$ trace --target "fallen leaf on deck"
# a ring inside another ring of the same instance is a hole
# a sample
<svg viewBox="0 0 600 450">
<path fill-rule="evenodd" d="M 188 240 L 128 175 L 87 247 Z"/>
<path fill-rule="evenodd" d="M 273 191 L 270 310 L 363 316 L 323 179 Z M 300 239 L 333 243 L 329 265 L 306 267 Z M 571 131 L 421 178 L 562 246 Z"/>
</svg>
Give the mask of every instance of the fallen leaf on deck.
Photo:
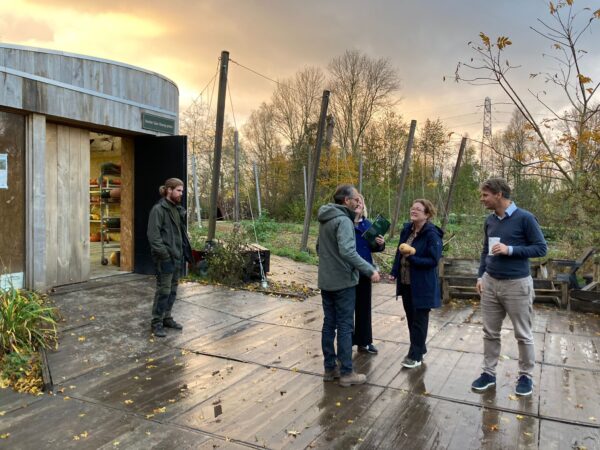
<svg viewBox="0 0 600 450">
<path fill-rule="evenodd" d="M 301 434 L 299 433 L 301 432 L 293 430 L 289 430 L 288 429 L 287 434 L 295 437 Z"/>
<path fill-rule="evenodd" d="M 494 424 L 489 426 L 490 431 L 497 431 L 499 430 L 499 426 L 496 424 Z"/>
<path fill-rule="evenodd" d="M 65 401 L 70 400 L 70 397 L 68 396 L 66 396 L 62 399 Z"/>
<path fill-rule="evenodd" d="M 348 419 L 347 422 L 348 424 L 352 424 L 354 421 L 352 419 Z"/>
<path fill-rule="evenodd" d="M 574 406 L 579 409 L 583 409 L 583 405 L 582 404 L 578 404 Z"/>
<path fill-rule="evenodd" d="M 80 436 L 83 438 L 87 438 L 88 437 L 88 433 L 89 432 L 85 431 L 81 433 L 80 432 Z"/>
<path fill-rule="evenodd" d="M 129 405 L 134 403 L 134 401 L 130 399 L 128 399 L 124 401 L 124 404 Z"/>
<path fill-rule="evenodd" d="M 10 435 L 10 433 L 2 433 L 4 434 L 0 434 L 0 439 L 7 439 Z"/>
<path fill-rule="evenodd" d="M 524 418 L 524 416 L 520 415 L 516 415 L 516 418 L 519 420 L 523 420 Z"/>
<path fill-rule="evenodd" d="M 158 367 L 155 365 L 149 364 L 151 365 L 147 365 L 146 368 L 147 369 L 152 369 Z"/>
<path fill-rule="evenodd" d="M 161 414 L 166 412 L 166 407 L 159 407 L 161 408 L 156 408 L 152 411 L 156 414 Z"/>
<path fill-rule="evenodd" d="M 519 398 L 516 395 L 512 394 L 508 396 L 509 399 L 515 401 Z"/>
<path fill-rule="evenodd" d="M 0 416 L 4 416 L 6 413 L 6 411 L 0 411 Z"/>
<path fill-rule="evenodd" d="M 336 406 L 340 407 L 341 406 L 341 402 L 336 402 Z"/>
<path fill-rule="evenodd" d="M 79 336 L 78 339 L 78 341 L 83 342 L 87 339 L 86 338 L 85 336 Z"/>
</svg>

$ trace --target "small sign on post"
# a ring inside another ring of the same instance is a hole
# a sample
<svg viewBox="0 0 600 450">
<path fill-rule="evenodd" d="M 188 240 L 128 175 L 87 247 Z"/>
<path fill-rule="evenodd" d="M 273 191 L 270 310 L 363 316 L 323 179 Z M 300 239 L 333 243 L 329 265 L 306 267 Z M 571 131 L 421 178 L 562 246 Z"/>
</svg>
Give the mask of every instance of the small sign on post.
<svg viewBox="0 0 600 450">
<path fill-rule="evenodd" d="M 146 112 L 142 112 L 142 128 L 148 130 L 173 135 L 175 134 L 175 120 L 151 114 Z"/>
</svg>

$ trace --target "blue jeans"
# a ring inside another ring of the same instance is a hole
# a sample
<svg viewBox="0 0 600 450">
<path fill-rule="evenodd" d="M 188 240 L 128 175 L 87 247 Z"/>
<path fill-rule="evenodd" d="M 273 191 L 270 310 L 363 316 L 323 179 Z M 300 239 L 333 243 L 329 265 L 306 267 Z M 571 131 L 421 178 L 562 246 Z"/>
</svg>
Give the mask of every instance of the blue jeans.
<svg viewBox="0 0 600 450">
<path fill-rule="evenodd" d="M 336 368 L 336 358 L 340 361 L 341 365 L 340 372 L 342 376 L 352 372 L 352 336 L 354 324 L 354 316 L 356 293 L 356 289 L 354 285 L 353 287 L 348 288 L 336 291 L 321 291 L 324 318 L 322 330 L 322 349 L 324 357 L 324 367 L 326 371 Z M 336 329 L 337 331 L 337 356 L 334 345 L 334 341 L 336 337 Z"/>
</svg>

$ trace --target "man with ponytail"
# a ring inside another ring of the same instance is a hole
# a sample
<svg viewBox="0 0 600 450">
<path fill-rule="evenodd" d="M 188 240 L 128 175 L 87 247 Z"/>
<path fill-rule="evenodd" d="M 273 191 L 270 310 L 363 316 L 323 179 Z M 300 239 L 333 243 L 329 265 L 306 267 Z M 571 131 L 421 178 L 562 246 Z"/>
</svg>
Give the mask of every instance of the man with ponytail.
<svg viewBox="0 0 600 450">
<path fill-rule="evenodd" d="M 158 189 L 162 198 L 154 205 L 150 213 L 147 232 L 153 260 L 155 264 L 157 284 L 152 310 L 151 328 L 155 337 L 166 337 L 165 327 L 181 331 L 182 325 L 174 320 L 171 314 L 176 297 L 178 282 L 185 260 L 191 261 L 191 248 L 187 232 L 186 211 L 180 204 L 182 200 L 184 189 L 183 182 L 177 178 L 170 178 Z"/>
</svg>

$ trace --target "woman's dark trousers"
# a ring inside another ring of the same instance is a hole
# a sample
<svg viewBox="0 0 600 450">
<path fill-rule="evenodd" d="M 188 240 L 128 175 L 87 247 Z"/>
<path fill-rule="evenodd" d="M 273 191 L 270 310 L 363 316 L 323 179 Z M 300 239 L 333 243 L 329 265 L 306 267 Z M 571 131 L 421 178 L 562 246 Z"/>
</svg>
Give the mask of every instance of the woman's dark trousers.
<svg viewBox="0 0 600 450">
<path fill-rule="evenodd" d="M 353 345 L 356 345 L 364 347 L 372 343 L 372 320 L 371 313 L 372 305 L 371 301 L 372 291 L 372 283 L 370 278 L 360 274 L 359 283 L 356 287 L 355 323 L 355 328 L 353 336 Z"/>
<path fill-rule="evenodd" d="M 400 284 L 400 291 L 406 316 L 410 339 L 410 347 L 407 357 L 415 361 L 422 361 L 423 355 L 427 352 L 426 343 L 427 335 L 428 331 L 429 309 L 416 308 L 412 298 L 411 285 Z"/>
</svg>

